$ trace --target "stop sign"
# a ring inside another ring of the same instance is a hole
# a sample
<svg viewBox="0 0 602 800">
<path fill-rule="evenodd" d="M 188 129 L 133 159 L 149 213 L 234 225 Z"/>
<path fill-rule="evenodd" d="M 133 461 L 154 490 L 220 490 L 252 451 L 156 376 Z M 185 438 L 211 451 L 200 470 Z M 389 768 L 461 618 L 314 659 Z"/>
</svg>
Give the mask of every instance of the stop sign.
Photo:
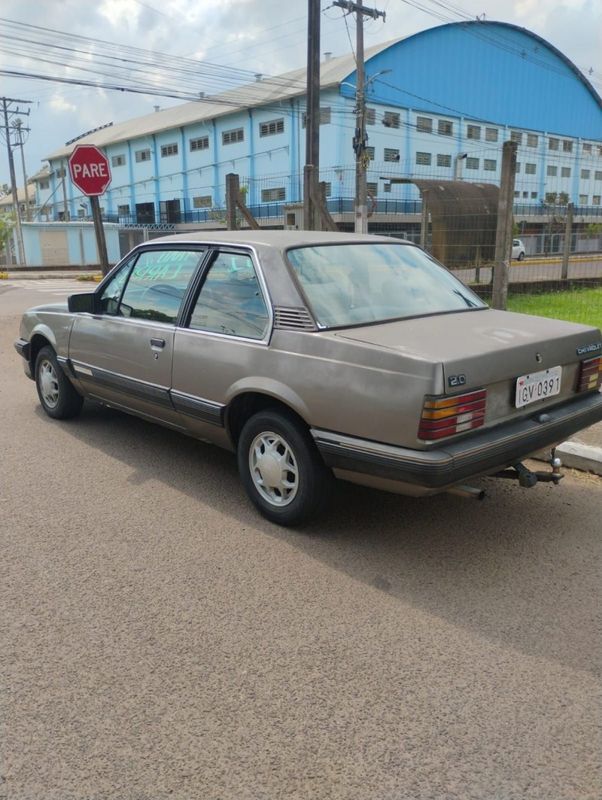
<svg viewBox="0 0 602 800">
<path fill-rule="evenodd" d="M 104 193 L 111 181 L 111 173 L 108 159 L 100 149 L 93 145 L 81 144 L 76 146 L 69 159 L 69 167 L 71 179 L 74 185 L 86 196 L 98 196 Z"/>
</svg>

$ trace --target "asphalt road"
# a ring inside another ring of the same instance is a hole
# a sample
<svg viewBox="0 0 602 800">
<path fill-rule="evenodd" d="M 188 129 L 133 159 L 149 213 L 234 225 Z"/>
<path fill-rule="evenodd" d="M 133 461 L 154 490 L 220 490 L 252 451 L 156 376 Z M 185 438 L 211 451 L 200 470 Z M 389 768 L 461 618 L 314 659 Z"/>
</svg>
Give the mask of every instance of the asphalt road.
<svg viewBox="0 0 602 800">
<path fill-rule="evenodd" d="M 0 797 L 15 800 L 531 800 L 598 800 L 602 795 L 602 720 L 600 612 L 602 480 L 570 473 L 560 486 L 523 490 L 503 481 L 486 481 L 490 496 L 482 503 L 446 496 L 420 501 L 340 485 L 330 515 L 302 533 L 280 529 L 259 518 L 244 497 L 232 456 L 150 424 L 89 405 L 79 420 L 59 424 L 46 418 L 12 348 L 20 306 L 50 299 L 36 290 L 0 286 L 0 453 L 0 570 Z"/>
</svg>

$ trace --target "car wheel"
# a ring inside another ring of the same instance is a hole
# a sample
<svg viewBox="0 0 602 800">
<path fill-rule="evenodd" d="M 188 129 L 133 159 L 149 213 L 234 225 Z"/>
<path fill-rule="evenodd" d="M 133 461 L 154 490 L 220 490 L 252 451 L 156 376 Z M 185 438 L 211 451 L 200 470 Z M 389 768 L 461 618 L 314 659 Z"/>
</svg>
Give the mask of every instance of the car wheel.
<svg viewBox="0 0 602 800">
<path fill-rule="evenodd" d="M 83 402 L 83 398 L 79 395 L 65 374 L 57 360 L 55 351 L 49 346 L 44 346 L 38 353 L 35 364 L 35 380 L 39 398 L 44 411 L 51 417 L 55 419 L 65 419 L 75 417 L 80 413 Z"/>
<path fill-rule="evenodd" d="M 331 471 L 324 465 L 307 429 L 291 415 L 275 410 L 266 410 L 256 414 L 247 421 L 242 430 L 238 444 L 238 464 L 242 482 L 251 500 L 262 514 L 271 521 L 284 526 L 298 525 L 317 515 L 324 507 L 331 494 L 333 479 Z"/>
<path fill-rule="evenodd" d="M 519 261 L 522 261 L 525 257 L 525 253 L 521 251 L 520 253 L 519 251 L 518 257 L 517 257 Z"/>
</svg>

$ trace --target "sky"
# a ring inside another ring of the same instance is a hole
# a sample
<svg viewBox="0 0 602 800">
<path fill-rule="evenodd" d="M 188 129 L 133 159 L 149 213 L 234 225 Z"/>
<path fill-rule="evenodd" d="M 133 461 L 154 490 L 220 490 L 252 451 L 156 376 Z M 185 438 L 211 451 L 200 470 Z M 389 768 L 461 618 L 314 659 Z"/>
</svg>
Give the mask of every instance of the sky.
<svg viewBox="0 0 602 800">
<path fill-rule="evenodd" d="M 286 3 L 281 0 L 95 0 L 86 4 L 78 0 L 3 0 L 0 12 L 0 68 L 49 74 L 71 78 L 82 75 L 69 66 L 69 54 L 65 58 L 65 66 L 57 67 L 33 59 L 26 41 L 18 45 L 21 55 L 15 55 L 14 29 L 7 26 L 6 19 L 103 40 L 121 46 L 133 46 L 181 58 L 185 57 L 265 75 L 275 75 L 304 66 L 306 60 L 307 28 L 305 0 Z M 375 6 L 386 12 L 386 20 L 368 20 L 365 25 L 365 47 L 431 28 L 446 21 L 460 21 L 464 15 L 512 23 L 533 31 L 565 53 L 590 79 L 602 95 L 602 0 L 380 0 Z M 27 172 L 30 176 L 42 167 L 44 157 L 79 134 L 111 121 L 115 123 L 151 112 L 156 104 L 164 108 L 178 103 L 174 99 L 0 76 L 1 95 L 31 101 L 29 118 L 23 122 L 31 128 L 25 147 Z M 321 51 L 330 51 L 335 56 L 348 54 L 356 36 L 353 18 L 345 18 L 341 9 L 331 6 L 331 0 L 322 0 Z M 5 150 L 0 140 L 0 186 L 8 181 L 8 164 Z M 200 75 L 197 91 L 211 93 L 213 85 Z M 20 158 L 16 158 L 17 184 L 22 185 Z M 95 60 L 88 56 L 91 69 Z"/>
</svg>

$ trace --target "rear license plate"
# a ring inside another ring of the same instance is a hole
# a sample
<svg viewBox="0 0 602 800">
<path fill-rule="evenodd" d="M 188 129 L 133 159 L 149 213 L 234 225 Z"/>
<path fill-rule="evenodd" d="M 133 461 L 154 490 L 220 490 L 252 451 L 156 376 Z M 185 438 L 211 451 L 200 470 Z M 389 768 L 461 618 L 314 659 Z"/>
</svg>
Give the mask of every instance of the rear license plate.
<svg viewBox="0 0 602 800">
<path fill-rule="evenodd" d="M 531 403 L 551 397 L 560 393 L 561 385 L 562 368 L 559 366 L 518 377 L 516 385 L 515 406 L 518 408 L 531 404 Z"/>
</svg>

